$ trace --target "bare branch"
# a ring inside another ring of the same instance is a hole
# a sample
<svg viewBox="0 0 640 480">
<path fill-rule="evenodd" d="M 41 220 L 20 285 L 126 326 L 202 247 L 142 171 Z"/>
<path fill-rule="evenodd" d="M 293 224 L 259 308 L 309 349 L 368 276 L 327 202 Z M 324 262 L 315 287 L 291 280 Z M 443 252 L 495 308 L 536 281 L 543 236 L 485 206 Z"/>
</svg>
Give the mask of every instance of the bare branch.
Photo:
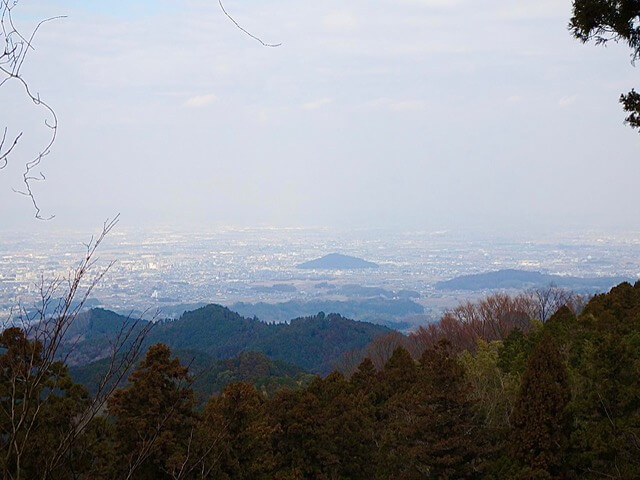
<svg viewBox="0 0 640 480">
<path fill-rule="evenodd" d="M 222 11 L 227 18 L 241 31 L 247 35 L 261 44 L 261 46 L 274 48 L 282 45 L 282 43 L 273 44 L 267 43 L 258 37 L 254 35 L 241 26 L 226 10 L 222 2 L 222 0 L 218 0 L 219 5 Z"/>
<path fill-rule="evenodd" d="M 33 191 L 33 182 L 45 180 L 44 173 L 35 171 L 46 156 L 48 156 L 56 139 L 58 126 L 58 118 L 51 106 L 41 99 L 40 95 L 31 91 L 29 85 L 22 75 L 21 70 L 29 51 L 34 49 L 33 42 L 40 28 L 45 23 L 66 17 L 56 16 L 47 18 L 39 22 L 28 36 L 23 35 L 15 25 L 13 17 L 13 12 L 20 0 L 0 0 L 0 48 L 4 47 L 0 52 L 0 88 L 10 81 L 18 82 L 22 87 L 27 98 L 35 104 L 45 110 L 44 124 L 50 131 L 49 137 L 43 148 L 30 161 L 26 162 L 22 180 L 23 185 L 22 189 L 13 191 L 29 198 L 35 211 L 35 218 L 42 220 L 48 220 L 55 216 L 43 216 Z M 0 170 L 5 168 L 14 149 L 23 135 L 23 131 L 19 133 L 7 144 L 8 127 L 5 127 L 0 146 Z"/>
<path fill-rule="evenodd" d="M 105 221 L 99 235 L 87 242 L 85 254 L 76 267 L 71 269 L 67 277 L 57 277 L 50 281 L 42 277 L 37 285 L 38 299 L 33 311 L 20 304 L 4 324 L 5 328 L 15 327 L 2 333 L 4 339 L 6 335 L 15 335 L 15 340 L 11 341 L 12 355 L 0 355 L 0 362 L 9 363 L 10 368 L 4 368 L 5 381 L 12 387 L 0 410 L 0 419 L 9 427 L 6 433 L 7 439 L 3 452 L 4 462 L 1 467 L 5 478 L 21 478 L 21 462 L 30 448 L 42 415 L 41 411 L 54 395 L 58 395 L 65 376 L 62 366 L 78 341 L 68 339 L 69 329 L 76 321 L 92 291 L 112 266 L 113 262 L 95 273 L 97 249 L 118 222 L 119 217 Z M 102 411 L 107 400 L 137 362 L 145 339 L 154 323 L 128 317 L 124 322 L 112 341 L 107 370 L 101 378 L 96 392 L 85 400 L 68 425 L 61 425 L 59 433 L 48 454 L 42 457 L 43 478 L 48 478 L 60 466 L 93 419 Z M 65 292 L 62 298 L 56 300 L 58 293 L 63 287 Z"/>
</svg>

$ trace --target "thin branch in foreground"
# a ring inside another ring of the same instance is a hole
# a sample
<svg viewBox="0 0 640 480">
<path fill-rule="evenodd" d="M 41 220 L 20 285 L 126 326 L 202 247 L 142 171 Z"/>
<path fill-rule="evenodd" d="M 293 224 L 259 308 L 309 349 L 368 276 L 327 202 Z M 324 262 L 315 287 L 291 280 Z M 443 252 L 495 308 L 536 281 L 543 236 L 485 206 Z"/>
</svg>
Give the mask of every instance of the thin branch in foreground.
<svg viewBox="0 0 640 480">
<path fill-rule="evenodd" d="M 22 180 L 23 186 L 21 190 L 12 189 L 17 193 L 29 197 L 35 211 L 35 218 L 42 220 L 51 220 L 54 216 L 44 217 L 31 187 L 33 182 L 46 180 L 43 173 L 34 171 L 49 153 L 56 139 L 58 126 L 58 119 L 53 109 L 45 102 L 41 98 L 38 92 L 32 92 L 21 71 L 29 50 L 35 50 L 33 43 L 38 31 L 45 23 L 63 18 L 65 16 L 54 16 L 40 21 L 28 35 L 23 35 L 15 25 L 13 17 L 13 10 L 19 5 L 19 0 L 0 0 L 0 87 L 11 81 L 17 81 L 23 88 L 27 97 L 36 105 L 44 109 L 47 116 L 44 121 L 45 126 L 50 130 L 49 140 L 33 159 L 25 163 Z M 5 127 L 0 142 L 0 170 L 6 168 L 10 156 L 23 134 L 21 131 L 12 141 L 7 141 L 7 127 Z"/>
<path fill-rule="evenodd" d="M 254 35 L 241 26 L 226 10 L 222 2 L 222 0 L 218 0 L 219 5 L 221 9 L 224 14 L 237 28 L 250 37 L 255 40 L 259 42 L 262 46 L 274 48 L 282 45 L 282 43 L 272 44 L 264 42 L 262 39 Z"/>
</svg>

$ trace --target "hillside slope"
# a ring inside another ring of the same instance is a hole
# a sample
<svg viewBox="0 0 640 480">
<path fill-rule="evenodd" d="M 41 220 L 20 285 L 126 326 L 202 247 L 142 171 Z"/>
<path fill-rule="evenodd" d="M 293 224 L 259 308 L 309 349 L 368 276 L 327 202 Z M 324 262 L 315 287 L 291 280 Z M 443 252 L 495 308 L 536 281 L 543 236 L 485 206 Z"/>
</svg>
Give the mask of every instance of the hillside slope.
<svg viewBox="0 0 640 480">
<path fill-rule="evenodd" d="M 274 360 L 290 363 L 313 373 L 328 373 L 335 362 L 347 351 L 362 347 L 379 335 L 390 332 L 387 327 L 347 319 L 337 314 L 326 315 L 322 313 L 281 324 L 267 324 L 255 318 L 246 318 L 220 305 L 210 305 L 184 314 L 178 320 L 160 322 L 153 327 L 145 342 L 146 346 L 161 342 L 176 350 L 186 350 L 204 353 L 215 359 L 226 359 L 248 351 L 262 352 Z M 120 325 L 132 321 L 111 311 L 99 309 L 88 311 L 74 332 L 73 340 L 76 342 L 70 364 L 81 365 L 107 356 L 110 338 Z"/>
</svg>

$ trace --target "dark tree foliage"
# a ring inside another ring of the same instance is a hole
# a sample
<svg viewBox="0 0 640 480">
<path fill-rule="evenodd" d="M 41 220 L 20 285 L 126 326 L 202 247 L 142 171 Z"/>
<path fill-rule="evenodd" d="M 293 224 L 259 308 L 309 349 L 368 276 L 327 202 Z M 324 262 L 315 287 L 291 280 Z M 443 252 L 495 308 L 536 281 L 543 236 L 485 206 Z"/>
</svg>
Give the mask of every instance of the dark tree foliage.
<svg viewBox="0 0 640 480">
<path fill-rule="evenodd" d="M 359 391 L 369 395 L 375 393 L 379 384 L 378 373 L 375 368 L 372 361 L 368 358 L 365 358 L 362 362 L 354 374 L 350 377 L 350 382 L 356 391 Z"/>
<path fill-rule="evenodd" d="M 624 110 L 629 113 L 625 120 L 631 127 L 640 130 L 640 93 L 636 92 L 634 88 L 627 94 L 621 94 L 620 98 L 620 102 L 623 106 Z"/>
<path fill-rule="evenodd" d="M 397 347 L 390 358 L 385 365 L 381 375 L 382 381 L 383 394 L 385 398 L 389 398 L 396 394 L 406 391 L 416 383 L 418 373 L 416 363 L 404 347 Z"/>
<path fill-rule="evenodd" d="M 423 353 L 415 380 L 406 390 L 391 397 L 386 405 L 387 413 L 381 451 L 379 478 L 417 479 L 431 478 L 438 479 L 469 479 L 482 478 L 487 449 L 487 439 L 482 425 L 477 423 L 474 407 L 469 399 L 469 386 L 466 381 L 464 372 L 448 342 L 444 341 Z"/>
<path fill-rule="evenodd" d="M 298 474 L 305 478 L 372 478 L 375 455 L 375 446 L 373 442 L 374 416 L 372 407 L 363 396 L 355 393 L 341 374 L 333 373 L 323 380 L 318 378 L 303 392 L 282 392 L 270 404 L 270 417 L 275 429 L 273 444 L 277 462 L 276 471 L 287 478 L 294 478 Z"/>
<path fill-rule="evenodd" d="M 571 406 L 576 425 L 571 439 L 575 452 L 573 460 L 576 469 L 584 478 L 636 478 L 640 471 L 640 387 L 638 381 L 640 370 L 640 281 L 633 286 L 625 283 L 613 288 L 609 293 L 593 297 L 580 320 L 585 325 L 580 356 L 576 366 L 576 394 Z"/>
<path fill-rule="evenodd" d="M 520 390 L 513 414 L 513 432 L 512 445 L 515 456 L 522 464 L 522 478 L 551 479 L 566 478 L 566 455 L 568 439 L 568 417 L 566 409 L 571 397 L 567 374 L 563 359 L 550 336 L 545 335 L 533 351 L 523 376 Z"/>
<path fill-rule="evenodd" d="M 616 42 L 625 42 L 631 47 L 633 62 L 640 56 L 640 2 L 636 0 L 573 0 L 573 14 L 569 26 L 571 31 L 576 38 L 585 43 L 593 40 L 598 44 L 604 44 L 612 40 Z M 640 95 L 634 90 L 628 93 L 621 95 L 620 99 L 625 111 L 629 114 L 626 121 L 630 126 L 640 131 Z"/>
<path fill-rule="evenodd" d="M 527 336 L 522 331 L 515 329 L 509 334 L 500 347 L 498 361 L 498 365 L 503 372 L 521 374 L 525 369 L 527 359 L 535 344 L 531 338 L 532 335 Z"/>
<path fill-rule="evenodd" d="M 18 328 L 8 328 L 0 336 L 0 399 L 0 467 L 4 478 L 35 478 L 43 476 L 50 478 L 66 478 L 73 468 L 75 451 L 68 451 L 61 461 L 54 461 L 65 439 L 74 426 L 74 417 L 80 413 L 88 401 L 88 395 L 85 388 L 72 382 L 68 375 L 66 366 L 61 362 L 45 365 L 41 358 L 43 347 L 40 342 L 26 338 L 24 331 Z"/>
<path fill-rule="evenodd" d="M 273 360 L 286 362 L 313 373 L 328 375 L 333 369 L 333 364 L 346 352 L 363 347 L 379 335 L 390 333 L 388 328 L 370 323 L 354 321 L 335 314 L 319 314 L 315 316 L 295 319 L 288 323 L 276 324 L 267 324 L 256 318 L 246 318 L 222 306 L 212 304 L 184 314 L 179 320 L 164 322 L 157 322 L 146 338 L 145 346 L 160 343 L 168 345 L 172 350 L 195 351 L 209 355 L 218 360 L 226 360 L 248 351 L 263 353 Z M 101 309 L 94 309 L 84 314 L 81 320 L 87 327 L 78 332 L 78 342 L 74 344 L 74 357 L 101 358 L 109 348 L 112 330 L 127 321 L 126 317 Z M 110 328 L 105 328 L 105 324 L 112 324 Z"/>
<path fill-rule="evenodd" d="M 116 392 L 109 400 L 108 405 L 109 415 L 115 419 L 115 448 L 117 460 L 113 468 L 116 475 L 121 478 L 154 479 L 167 477 L 167 472 L 178 469 L 187 456 L 187 449 L 193 429 L 193 392 L 190 387 L 191 379 L 188 373 L 188 368 L 180 364 L 178 358 L 171 358 L 171 351 L 166 345 L 157 344 L 149 348 L 145 358 L 129 378 L 129 386 Z"/>
<path fill-rule="evenodd" d="M 421 359 L 421 381 L 417 384 L 423 388 L 423 402 L 430 406 L 431 414 L 426 419 L 425 429 L 430 433 L 430 445 L 427 451 L 431 466 L 431 475 L 435 478 L 480 478 L 488 452 L 487 437 L 482 425 L 478 424 L 473 405 L 470 400 L 470 387 L 465 378 L 465 372 L 453 352 L 450 344 L 443 340 L 435 348 L 425 351 Z"/>
<path fill-rule="evenodd" d="M 266 419 L 266 402 L 253 386 L 245 383 L 236 383 L 228 386 L 220 396 L 212 397 L 206 406 L 199 427 L 199 447 L 203 461 L 203 466 L 208 478 L 222 479 L 253 480 L 268 478 L 265 473 L 272 469 L 272 459 L 270 447 L 270 440 L 273 431 Z"/>
</svg>

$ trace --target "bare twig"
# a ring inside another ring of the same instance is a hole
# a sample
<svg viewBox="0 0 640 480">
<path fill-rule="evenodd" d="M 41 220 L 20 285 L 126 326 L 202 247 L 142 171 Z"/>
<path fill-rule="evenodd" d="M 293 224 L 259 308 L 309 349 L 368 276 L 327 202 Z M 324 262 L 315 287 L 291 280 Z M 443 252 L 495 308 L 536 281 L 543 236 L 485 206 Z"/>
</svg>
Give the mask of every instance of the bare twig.
<svg viewBox="0 0 640 480">
<path fill-rule="evenodd" d="M 92 292 L 112 266 L 113 262 L 95 273 L 97 249 L 119 221 L 117 216 L 112 220 L 105 221 L 99 235 L 87 244 L 85 254 L 77 266 L 71 270 L 66 278 L 59 277 L 47 282 L 42 276 L 38 285 L 38 300 L 33 311 L 22 305 L 10 317 L 3 327 L 19 327 L 23 341 L 11 343 L 18 354 L 10 369 L 5 369 L 5 380 L 10 386 L 10 393 L 0 410 L 3 423 L 9 425 L 4 451 L 3 473 L 5 478 L 21 478 L 21 462 L 33 442 L 34 433 L 40 421 L 42 408 L 54 395 L 58 395 L 62 378 L 60 369 L 55 366 L 65 362 L 77 342 L 68 338 L 69 329 L 74 324 Z M 43 478 L 48 478 L 62 463 L 92 420 L 101 412 L 107 400 L 137 362 L 145 338 L 152 327 L 154 321 L 146 322 L 140 318 L 133 320 L 129 317 L 123 323 L 111 343 L 107 370 L 101 378 L 96 393 L 87 398 L 68 425 L 61 425 L 59 433 L 48 454 L 41 458 Z M 63 297 L 55 300 L 61 287 L 65 292 Z M 4 358 L 4 362 L 12 362 L 11 358 Z"/>
<path fill-rule="evenodd" d="M 35 211 L 35 218 L 43 220 L 52 219 L 53 215 L 44 217 L 33 191 L 33 182 L 45 180 L 44 173 L 35 171 L 45 157 L 49 154 L 56 139 L 58 127 L 58 118 L 53 108 L 43 101 L 39 94 L 32 91 L 22 75 L 21 71 L 29 51 L 34 49 L 33 42 L 41 26 L 45 23 L 66 17 L 56 16 L 47 18 L 39 22 L 27 37 L 22 34 L 16 27 L 13 17 L 13 12 L 20 0 L 0 0 L 0 48 L 4 47 L 0 52 L 0 88 L 10 81 L 15 81 L 22 86 L 27 98 L 31 100 L 35 105 L 43 108 L 47 117 L 44 121 L 45 126 L 51 131 L 45 146 L 30 161 L 26 162 L 22 178 L 23 188 L 14 191 L 29 198 Z M 7 166 L 9 158 L 22 136 L 23 132 L 17 134 L 7 143 L 8 128 L 5 126 L 0 146 L 0 170 Z"/>
<path fill-rule="evenodd" d="M 241 31 L 247 35 L 251 38 L 255 40 L 265 47 L 269 47 L 273 48 L 278 47 L 282 45 L 282 43 L 273 44 L 264 42 L 262 39 L 254 35 L 241 26 L 226 10 L 222 2 L 222 0 L 218 0 L 219 5 L 222 11 L 227 18 Z"/>
</svg>

